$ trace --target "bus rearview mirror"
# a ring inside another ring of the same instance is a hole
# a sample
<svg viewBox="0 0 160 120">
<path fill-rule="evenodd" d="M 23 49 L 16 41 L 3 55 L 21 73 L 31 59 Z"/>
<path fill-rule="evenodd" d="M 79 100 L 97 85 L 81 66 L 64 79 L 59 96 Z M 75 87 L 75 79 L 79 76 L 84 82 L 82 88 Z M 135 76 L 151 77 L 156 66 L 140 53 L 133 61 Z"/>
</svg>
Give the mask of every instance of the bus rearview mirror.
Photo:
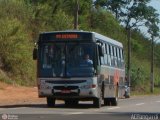
<svg viewBox="0 0 160 120">
<path fill-rule="evenodd" d="M 34 48 L 33 51 L 33 60 L 37 60 L 37 50 L 38 52 L 37 48 Z"/>
</svg>

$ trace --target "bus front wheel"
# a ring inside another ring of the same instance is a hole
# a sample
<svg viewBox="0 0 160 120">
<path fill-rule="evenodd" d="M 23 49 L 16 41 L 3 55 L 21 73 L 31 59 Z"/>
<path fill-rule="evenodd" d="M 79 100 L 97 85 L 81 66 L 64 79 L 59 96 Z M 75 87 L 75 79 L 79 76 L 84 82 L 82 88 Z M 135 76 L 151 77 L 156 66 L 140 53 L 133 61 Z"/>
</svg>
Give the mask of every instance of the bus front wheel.
<svg viewBox="0 0 160 120">
<path fill-rule="evenodd" d="M 101 98 L 95 98 L 93 101 L 94 107 L 96 108 L 100 108 L 101 106 Z"/>
<path fill-rule="evenodd" d="M 93 103 L 94 107 L 99 108 L 101 107 L 102 97 L 102 92 L 100 88 L 99 90 L 99 97 L 98 98 L 94 98 L 93 101 Z"/>
<path fill-rule="evenodd" d="M 47 106 L 50 107 L 54 107 L 55 105 L 55 98 L 49 97 L 47 97 Z"/>
</svg>

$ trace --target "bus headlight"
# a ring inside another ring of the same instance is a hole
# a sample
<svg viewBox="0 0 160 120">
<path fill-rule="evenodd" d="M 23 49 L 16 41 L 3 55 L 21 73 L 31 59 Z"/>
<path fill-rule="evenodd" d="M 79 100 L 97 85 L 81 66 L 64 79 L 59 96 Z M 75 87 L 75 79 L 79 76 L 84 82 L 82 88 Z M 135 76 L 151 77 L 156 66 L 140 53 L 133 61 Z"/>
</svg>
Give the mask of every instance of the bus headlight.
<svg viewBox="0 0 160 120">
<path fill-rule="evenodd" d="M 40 89 L 52 89 L 52 87 L 48 85 L 47 84 L 45 81 L 41 81 L 40 85 Z"/>
</svg>

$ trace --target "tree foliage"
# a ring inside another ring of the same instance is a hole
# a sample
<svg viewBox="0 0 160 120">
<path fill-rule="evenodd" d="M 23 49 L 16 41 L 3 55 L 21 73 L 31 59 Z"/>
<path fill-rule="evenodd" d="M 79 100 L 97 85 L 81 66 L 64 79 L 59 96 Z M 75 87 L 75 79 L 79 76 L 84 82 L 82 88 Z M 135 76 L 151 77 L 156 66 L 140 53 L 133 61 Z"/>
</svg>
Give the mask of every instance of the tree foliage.
<svg viewBox="0 0 160 120">
<path fill-rule="evenodd" d="M 33 63 L 31 60 L 31 49 L 32 49 L 30 41 L 30 35 L 28 30 L 26 30 L 28 27 L 29 18 L 31 17 L 29 13 L 30 13 L 30 8 L 29 10 L 27 6 L 25 6 L 24 2 L 20 1 L 12 0 L 13 1 L 5 0 L 1 0 L 0 3 L 0 13 L 1 17 L 0 22 L 0 30 L 1 28 L 0 37 L 0 49 L 1 47 L 0 54 L 0 60 L 1 64 L 0 69 L 7 72 L 10 77 L 18 82 L 19 82 L 19 84 L 23 83 L 27 85 L 28 84 L 32 84 L 28 81 L 33 81 L 34 75 Z"/>
<path fill-rule="evenodd" d="M 159 17 L 158 19 L 159 15 L 160 14 L 156 13 L 156 10 L 152 7 L 150 6 L 148 10 L 149 11 L 146 11 L 148 15 L 147 17 L 146 15 L 147 21 L 145 24 L 148 28 L 148 32 L 151 36 L 152 37 L 158 37 L 159 35 L 159 29 L 158 25 L 160 22 Z"/>
</svg>

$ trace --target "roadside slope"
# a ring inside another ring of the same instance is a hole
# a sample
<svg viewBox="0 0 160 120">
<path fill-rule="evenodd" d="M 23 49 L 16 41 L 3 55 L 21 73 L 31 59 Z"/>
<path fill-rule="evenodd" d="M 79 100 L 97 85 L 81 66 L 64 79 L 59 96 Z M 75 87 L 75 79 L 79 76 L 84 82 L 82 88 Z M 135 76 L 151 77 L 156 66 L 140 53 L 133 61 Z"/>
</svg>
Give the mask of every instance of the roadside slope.
<svg viewBox="0 0 160 120">
<path fill-rule="evenodd" d="M 16 86 L 10 85 L 0 82 L 0 105 L 4 105 L 19 104 L 25 104 L 25 103 L 27 104 L 36 103 L 34 102 L 39 103 L 44 103 L 45 99 L 43 98 L 38 98 L 38 96 L 37 87 L 28 87 Z"/>
</svg>

